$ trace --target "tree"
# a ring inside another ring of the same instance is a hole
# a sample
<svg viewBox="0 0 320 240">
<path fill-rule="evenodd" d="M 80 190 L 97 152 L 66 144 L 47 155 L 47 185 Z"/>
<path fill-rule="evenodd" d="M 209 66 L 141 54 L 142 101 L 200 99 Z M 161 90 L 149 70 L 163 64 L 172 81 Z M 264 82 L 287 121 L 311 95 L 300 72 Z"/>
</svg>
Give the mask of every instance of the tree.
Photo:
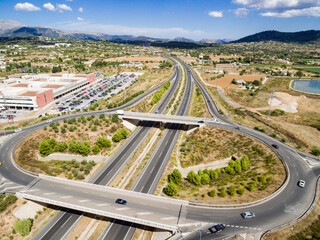
<svg viewBox="0 0 320 240">
<path fill-rule="evenodd" d="M 218 172 L 212 169 L 210 171 L 210 177 L 213 181 L 214 180 L 218 178 Z"/>
<path fill-rule="evenodd" d="M 216 195 L 216 191 L 214 190 L 212 190 L 207 194 L 211 197 L 215 197 Z"/>
<path fill-rule="evenodd" d="M 179 188 L 178 187 L 173 181 L 171 181 L 164 190 L 165 193 L 170 196 L 173 196 L 177 194 Z"/>
<path fill-rule="evenodd" d="M 311 153 L 316 156 L 320 156 L 320 149 L 315 146 L 313 146 L 311 150 Z"/>
<path fill-rule="evenodd" d="M 117 114 L 113 114 L 111 120 L 111 122 L 116 123 L 118 123 L 119 119 Z"/>
<path fill-rule="evenodd" d="M 205 174 L 204 173 L 201 177 L 201 184 L 205 185 L 209 183 L 210 182 L 210 178 L 209 175 Z"/>
<path fill-rule="evenodd" d="M 49 143 L 45 140 L 44 140 L 40 142 L 39 149 L 41 156 L 48 156 L 51 152 L 51 148 Z"/>
<path fill-rule="evenodd" d="M 201 185 L 201 176 L 198 175 L 193 172 L 195 171 L 190 171 L 188 174 L 187 179 L 189 182 L 195 185 Z"/>
<path fill-rule="evenodd" d="M 250 161 L 248 156 L 243 156 L 241 160 L 241 166 L 243 171 L 247 171 L 250 167 Z"/>
<path fill-rule="evenodd" d="M 236 187 L 233 185 L 228 188 L 229 192 L 229 193 L 231 196 L 235 196 L 236 194 Z"/>
<path fill-rule="evenodd" d="M 98 145 L 94 145 L 92 149 L 92 151 L 94 154 L 98 154 L 100 151 L 100 149 Z"/>
<path fill-rule="evenodd" d="M 295 75 L 297 77 L 303 77 L 304 73 L 303 75 L 303 72 L 300 70 L 296 72 Z"/>
<path fill-rule="evenodd" d="M 243 188 L 239 188 L 237 192 L 239 195 L 243 195 L 245 193 L 245 189 Z"/>
<path fill-rule="evenodd" d="M 227 195 L 225 187 L 222 187 L 220 190 L 219 196 L 221 197 L 225 197 Z"/>
<path fill-rule="evenodd" d="M 110 148 L 111 146 L 111 142 L 110 140 L 105 138 L 106 137 L 99 137 L 97 140 L 96 145 L 97 145 L 101 148 Z"/>
<path fill-rule="evenodd" d="M 174 182 L 175 184 L 179 184 L 182 180 L 182 176 L 179 170 L 178 169 L 174 169 L 172 173 L 168 175 L 168 181 L 170 182 Z"/>
<path fill-rule="evenodd" d="M 78 147 L 75 140 L 73 138 L 69 143 L 69 151 L 72 153 L 77 153 L 78 151 Z"/>
<path fill-rule="evenodd" d="M 20 234 L 22 236 L 27 236 L 30 232 L 31 228 L 33 224 L 33 220 L 29 218 L 30 219 L 25 219 L 19 220 L 15 223 L 14 230 Z"/>
</svg>

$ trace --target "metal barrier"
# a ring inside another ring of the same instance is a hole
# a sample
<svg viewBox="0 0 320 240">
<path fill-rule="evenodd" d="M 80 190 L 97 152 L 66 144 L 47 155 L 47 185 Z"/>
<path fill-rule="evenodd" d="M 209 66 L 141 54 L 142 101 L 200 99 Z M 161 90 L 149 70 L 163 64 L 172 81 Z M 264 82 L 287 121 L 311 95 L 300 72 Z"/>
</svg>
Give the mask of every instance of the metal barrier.
<svg viewBox="0 0 320 240">
<path fill-rule="evenodd" d="M 66 182 L 71 184 L 88 186 L 96 188 L 104 189 L 105 190 L 116 191 L 124 193 L 133 194 L 137 196 L 139 196 L 151 198 L 163 201 L 170 201 L 179 204 L 183 204 L 187 205 L 189 202 L 184 200 L 180 200 L 171 198 L 163 197 L 155 195 L 138 192 L 122 189 L 106 186 L 95 184 L 84 182 L 68 180 L 69 179 L 64 179 L 40 174 L 39 177 L 43 179 L 49 179 L 55 181 L 62 182 Z"/>
<path fill-rule="evenodd" d="M 91 208 L 84 207 L 72 204 L 62 202 L 53 200 L 47 198 L 39 197 L 23 193 L 16 193 L 17 197 L 36 201 L 50 204 L 67 208 L 71 209 L 80 210 L 78 211 L 86 212 L 98 215 L 112 218 L 126 221 L 133 222 L 138 224 L 145 225 L 161 229 L 170 230 L 168 231 L 176 232 L 178 229 L 178 227 L 159 223 L 151 221 L 144 220 L 136 218 L 130 217 L 125 216 L 104 211 L 98 210 Z"/>
</svg>

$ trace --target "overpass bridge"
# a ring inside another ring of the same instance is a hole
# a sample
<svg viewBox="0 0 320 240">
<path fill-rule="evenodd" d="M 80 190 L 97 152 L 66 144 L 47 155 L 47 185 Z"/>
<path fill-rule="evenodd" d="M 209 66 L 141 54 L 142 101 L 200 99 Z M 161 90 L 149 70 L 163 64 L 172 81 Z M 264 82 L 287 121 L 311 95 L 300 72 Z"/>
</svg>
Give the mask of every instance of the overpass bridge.
<svg viewBox="0 0 320 240">
<path fill-rule="evenodd" d="M 188 116 L 172 115 L 168 115 L 153 113 L 132 112 L 128 111 L 117 111 L 118 116 L 123 119 L 137 120 L 142 121 L 150 121 L 166 123 L 175 123 L 180 124 L 191 125 L 202 126 L 214 123 L 221 123 L 218 119 L 214 118 L 208 118 L 192 117 Z"/>
<path fill-rule="evenodd" d="M 24 199 L 80 211 L 97 215 L 130 222 L 166 230 L 176 233 L 179 224 L 186 224 L 187 201 L 178 200 L 126 190 L 88 183 L 68 180 L 42 175 L 38 175 L 40 176 L 23 189 L 16 193 L 17 196 Z M 116 204 L 115 201 L 119 198 L 127 200 L 127 205 Z"/>
</svg>

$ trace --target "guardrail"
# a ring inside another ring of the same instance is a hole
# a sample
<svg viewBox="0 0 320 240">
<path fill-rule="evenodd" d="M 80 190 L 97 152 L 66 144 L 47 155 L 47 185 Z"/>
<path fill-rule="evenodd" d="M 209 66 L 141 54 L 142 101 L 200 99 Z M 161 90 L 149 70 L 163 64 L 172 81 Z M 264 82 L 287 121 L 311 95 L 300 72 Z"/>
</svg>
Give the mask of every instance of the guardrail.
<svg viewBox="0 0 320 240">
<path fill-rule="evenodd" d="M 168 230 L 172 232 L 176 232 L 178 230 L 177 226 L 168 225 L 155 222 L 136 218 L 132 217 L 125 216 L 108 212 L 94 209 L 93 208 L 83 207 L 73 204 L 66 203 L 41 197 L 31 195 L 23 193 L 16 193 L 17 197 L 36 201 L 50 204 L 58 206 L 90 213 L 98 215 L 112 218 L 126 221 L 133 222 L 138 224 L 145 225 L 157 228 L 162 229 Z"/>
<path fill-rule="evenodd" d="M 71 184 L 81 185 L 91 187 L 98 188 L 111 191 L 115 191 L 130 194 L 139 195 L 139 196 L 151 198 L 163 201 L 169 201 L 180 204 L 188 205 L 189 202 L 184 200 L 180 200 L 171 198 L 163 197 L 155 195 L 138 192 L 122 189 L 106 186 L 95 184 L 85 182 L 75 181 L 50 176 L 39 174 L 39 177 L 43 179 L 47 179 L 60 182 L 65 182 Z"/>
</svg>

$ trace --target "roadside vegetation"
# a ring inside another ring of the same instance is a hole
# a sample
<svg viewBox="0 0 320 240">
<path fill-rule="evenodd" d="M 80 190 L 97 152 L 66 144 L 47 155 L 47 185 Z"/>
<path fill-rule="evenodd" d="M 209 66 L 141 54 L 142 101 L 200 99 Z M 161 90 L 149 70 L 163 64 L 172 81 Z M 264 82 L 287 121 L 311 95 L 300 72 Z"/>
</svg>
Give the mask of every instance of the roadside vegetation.
<svg viewBox="0 0 320 240">
<path fill-rule="evenodd" d="M 168 184 L 164 189 L 164 193 L 170 196 L 191 201 L 196 198 L 203 203 L 219 204 L 230 203 L 240 203 L 257 200 L 268 195 L 278 189 L 282 184 L 285 178 L 285 171 L 281 161 L 278 158 L 275 153 L 261 143 L 249 137 L 229 130 L 219 129 L 211 127 L 203 127 L 194 131 L 190 134 L 186 136 L 180 147 L 180 162 L 184 172 L 186 172 L 185 167 L 202 166 L 198 171 L 190 170 L 183 178 L 179 169 L 175 169 L 168 176 Z M 205 168 L 205 165 L 211 164 L 217 162 L 218 166 L 221 161 L 225 162 L 226 167 Z"/>
<path fill-rule="evenodd" d="M 118 142 L 127 137 L 130 131 L 123 127 L 117 114 L 107 117 L 103 113 L 98 117 L 93 116 L 74 118 L 55 123 L 51 123 L 49 127 L 44 127 L 44 129 L 34 133 L 21 143 L 16 150 L 14 155 L 17 162 L 20 166 L 28 170 L 39 173 L 43 173 L 55 176 L 63 176 L 69 179 L 84 179 L 90 172 L 96 164 L 94 161 L 87 161 L 85 160 L 80 162 L 75 160 L 61 161 L 62 160 L 38 161 L 38 155 L 45 157 L 53 153 L 66 153 L 84 156 L 93 155 L 98 155 L 102 156 L 106 155 L 112 151 Z"/>
</svg>

